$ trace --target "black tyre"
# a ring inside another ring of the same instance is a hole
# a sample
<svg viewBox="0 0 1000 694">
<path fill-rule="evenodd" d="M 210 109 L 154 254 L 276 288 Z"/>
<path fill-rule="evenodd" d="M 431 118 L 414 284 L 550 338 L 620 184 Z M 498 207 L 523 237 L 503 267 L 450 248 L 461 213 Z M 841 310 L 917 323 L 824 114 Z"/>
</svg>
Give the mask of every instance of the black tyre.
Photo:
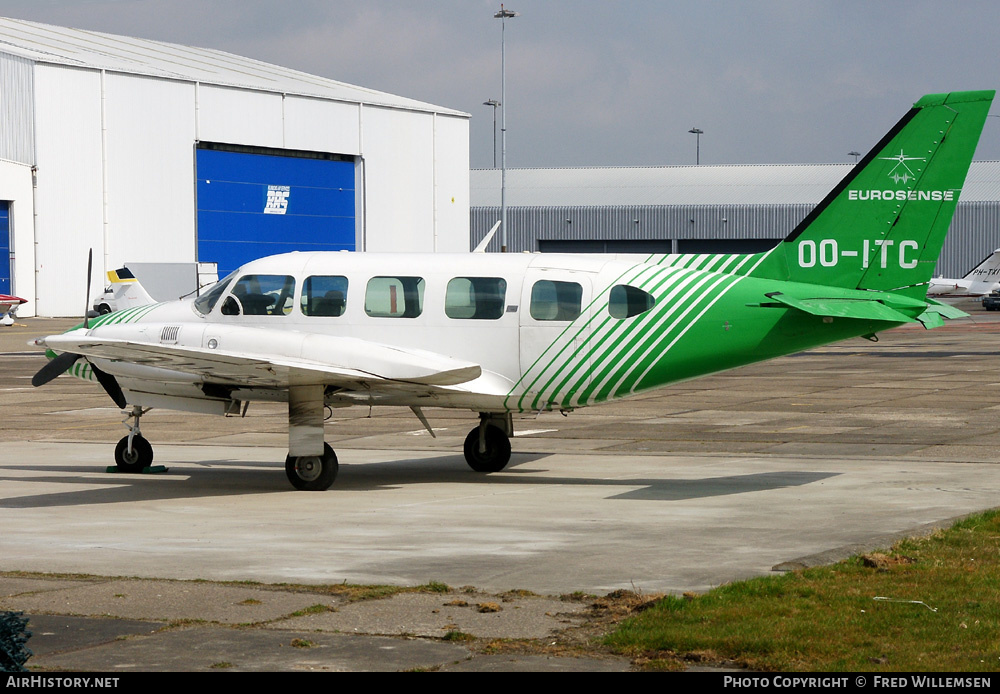
<svg viewBox="0 0 1000 694">
<path fill-rule="evenodd" d="M 118 468 L 121 472 L 138 473 L 152 464 L 153 456 L 153 449 L 145 438 L 138 434 L 133 437 L 131 454 L 128 450 L 128 436 L 123 437 L 118 443 L 115 450 L 115 461 Z"/>
<path fill-rule="evenodd" d="M 329 488 L 334 482 L 338 474 L 339 466 L 336 454 L 328 444 L 324 443 L 324 454 L 320 456 L 287 456 L 285 465 L 286 475 L 294 488 L 304 491 L 323 491 Z"/>
<path fill-rule="evenodd" d="M 112 311 L 109 305 L 105 304 L 101 304 L 98 309 L 98 314 L 103 315 L 110 314 Z"/>
<path fill-rule="evenodd" d="M 485 452 L 479 452 L 479 427 L 474 428 L 466 438 L 464 446 L 464 453 L 467 463 L 474 471 L 486 473 L 497 472 L 505 468 L 511 457 L 511 447 L 509 438 L 501 429 L 493 425 L 487 425 L 485 432 Z"/>
</svg>

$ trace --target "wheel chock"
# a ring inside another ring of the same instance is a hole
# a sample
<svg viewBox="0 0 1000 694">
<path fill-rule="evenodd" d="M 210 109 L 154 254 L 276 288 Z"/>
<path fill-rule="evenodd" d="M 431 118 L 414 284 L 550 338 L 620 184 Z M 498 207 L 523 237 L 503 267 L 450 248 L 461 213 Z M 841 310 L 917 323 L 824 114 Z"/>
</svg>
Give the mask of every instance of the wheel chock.
<svg viewBox="0 0 1000 694">
<path fill-rule="evenodd" d="M 143 468 L 140 474 L 152 474 L 168 472 L 168 468 L 162 465 L 154 465 Z M 106 466 L 106 473 L 113 473 L 117 474 L 121 473 L 126 474 L 137 474 L 135 473 L 126 473 L 118 468 L 116 465 Z"/>
</svg>

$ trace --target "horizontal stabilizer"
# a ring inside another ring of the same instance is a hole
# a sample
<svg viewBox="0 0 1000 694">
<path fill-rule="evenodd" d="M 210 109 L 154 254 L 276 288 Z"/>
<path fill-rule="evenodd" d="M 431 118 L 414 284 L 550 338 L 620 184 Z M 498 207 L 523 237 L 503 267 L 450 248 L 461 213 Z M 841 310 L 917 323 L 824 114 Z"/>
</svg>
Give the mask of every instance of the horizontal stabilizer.
<svg viewBox="0 0 1000 694">
<path fill-rule="evenodd" d="M 914 318 L 898 310 L 873 299 L 831 298 L 819 298 L 797 299 L 777 291 L 766 295 L 770 299 L 777 304 L 804 312 L 812 315 L 824 317 L 895 322 L 913 322 Z M 769 306 L 765 303 L 760 306 Z"/>
<path fill-rule="evenodd" d="M 936 313 L 944 318 L 949 319 L 953 319 L 969 317 L 970 314 L 946 303 L 932 299 L 927 299 L 928 307 L 926 311 Z"/>
<path fill-rule="evenodd" d="M 915 319 L 922 324 L 925 329 L 931 329 L 941 327 L 944 325 L 944 320 L 940 314 L 931 310 L 927 310 Z"/>
<path fill-rule="evenodd" d="M 969 317 L 969 314 L 951 305 L 931 299 L 927 299 L 928 304 L 926 310 L 916 318 L 925 328 L 930 329 L 940 327 L 944 325 L 944 319 L 952 319 Z"/>
</svg>

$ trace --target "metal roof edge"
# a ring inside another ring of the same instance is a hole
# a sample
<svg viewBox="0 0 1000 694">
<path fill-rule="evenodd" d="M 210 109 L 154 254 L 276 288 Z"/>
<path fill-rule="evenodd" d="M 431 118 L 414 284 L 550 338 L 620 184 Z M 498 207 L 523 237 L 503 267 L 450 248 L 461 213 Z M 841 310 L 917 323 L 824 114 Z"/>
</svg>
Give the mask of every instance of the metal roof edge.
<svg viewBox="0 0 1000 694">
<path fill-rule="evenodd" d="M 144 56 L 109 55 L 108 60 L 100 60 L 101 50 L 79 49 L 87 53 L 86 59 L 42 49 L 26 47 L 12 42 L 9 36 L 0 38 L 0 51 L 35 63 L 163 79 L 292 96 L 298 96 L 342 103 L 355 103 L 368 106 L 470 119 L 469 113 L 316 75 L 220 50 L 62 26 L 11 18 L 0 17 L 0 23 L 11 23 L 10 32 L 16 32 L 16 24 L 58 34 L 72 33 L 79 41 L 94 37 L 111 42 L 135 42 L 144 48 L 167 47 L 173 50 L 200 54 L 197 59 L 215 59 L 275 73 L 276 85 L 263 84 L 264 76 L 259 74 L 260 82 L 228 79 L 223 75 L 213 77 L 199 68 L 180 70 Z M 348 92 L 343 95 L 334 95 L 321 91 L 323 86 Z M 314 82 L 318 88 L 312 91 L 302 83 Z M 61 41 L 58 35 L 49 39 L 54 43 Z M 62 39 L 69 47 L 70 41 Z M 289 85 L 288 81 L 300 81 Z"/>
</svg>

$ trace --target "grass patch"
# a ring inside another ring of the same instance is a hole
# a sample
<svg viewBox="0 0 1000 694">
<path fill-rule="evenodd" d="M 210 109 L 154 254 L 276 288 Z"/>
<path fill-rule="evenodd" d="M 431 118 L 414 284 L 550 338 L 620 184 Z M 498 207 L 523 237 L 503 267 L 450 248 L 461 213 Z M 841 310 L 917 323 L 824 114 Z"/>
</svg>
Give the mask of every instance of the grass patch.
<svg viewBox="0 0 1000 694">
<path fill-rule="evenodd" d="M 1000 669 L 1000 521 L 1000 511 L 992 511 L 965 519 L 946 531 L 898 543 L 889 551 L 854 557 L 838 564 L 721 586 L 703 595 L 665 598 L 620 624 L 603 642 L 618 652 L 654 664 L 680 659 L 730 661 L 755 670 L 798 671 L 940 671 L 994 672 Z"/>
<path fill-rule="evenodd" d="M 524 589 L 511 589 L 499 594 L 499 597 L 505 601 L 510 601 L 522 598 L 538 597 L 538 594 L 532 591 Z"/>
<path fill-rule="evenodd" d="M 329 612 L 336 612 L 337 610 L 335 607 L 323 604 L 316 604 L 294 612 L 289 616 L 296 617 L 306 616 L 308 615 L 323 614 Z"/>
<path fill-rule="evenodd" d="M 415 586 L 412 590 L 416 592 L 449 593 L 451 588 L 446 584 L 440 582 L 432 581 L 428 583 L 420 586 Z"/>
<path fill-rule="evenodd" d="M 463 642 L 464 641 L 473 641 L 477 638 L 470 634 L 455 630 L 453 630 L 446 633 L 442 638 L 442 640 L 447 641 Z"/>
</svg>

